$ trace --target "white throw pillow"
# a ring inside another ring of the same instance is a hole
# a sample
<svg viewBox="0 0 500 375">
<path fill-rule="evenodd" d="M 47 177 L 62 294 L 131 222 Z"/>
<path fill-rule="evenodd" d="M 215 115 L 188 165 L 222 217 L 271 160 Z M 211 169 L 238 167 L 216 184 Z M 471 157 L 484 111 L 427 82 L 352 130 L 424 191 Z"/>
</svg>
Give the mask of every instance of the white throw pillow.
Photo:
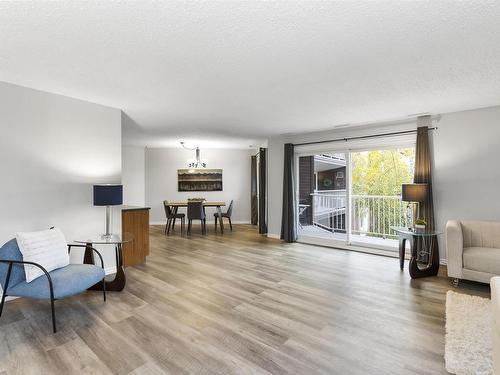
<svg viewBox="0 0 500 375">
<path fill-rule="evenodd" d="M 23 260 L 40 264 L 49 272 L 53 270 L 67 266 L 69 263 L 69 257 L 66 239 L 60 229 L 55 228 L 53 229 L 35 232 L 16 233 L 16 239 L 20 250 L 23 256 Z M 30 282 L 45 274 L 40 268 L 32 265 L 24 265 L 26 277 L 26 281 Z"/>
</svg>

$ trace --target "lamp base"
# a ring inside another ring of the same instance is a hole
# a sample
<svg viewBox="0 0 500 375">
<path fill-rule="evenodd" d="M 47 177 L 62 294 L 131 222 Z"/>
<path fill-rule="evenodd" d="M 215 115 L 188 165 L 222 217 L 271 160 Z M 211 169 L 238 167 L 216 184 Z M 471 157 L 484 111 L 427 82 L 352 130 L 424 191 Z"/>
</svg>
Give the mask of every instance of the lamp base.
<svg viewBox="0 0 500 375">
<path fill-rule="evenodd" d="M 106 206 L 105 221 L 105 233 L 101 235 L 101 238 L 106 239 L 108 239 L 112 237 L 112 214 L 113 214 L 111 206 Z"/>
</svg>

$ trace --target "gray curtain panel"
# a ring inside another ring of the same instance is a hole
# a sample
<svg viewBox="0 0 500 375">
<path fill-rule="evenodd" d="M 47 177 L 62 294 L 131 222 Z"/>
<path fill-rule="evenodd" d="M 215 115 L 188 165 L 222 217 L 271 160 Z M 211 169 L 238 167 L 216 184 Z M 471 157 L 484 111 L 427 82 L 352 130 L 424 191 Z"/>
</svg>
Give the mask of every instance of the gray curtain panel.
<svg viewBox="0 0 500 375">
<path fill-rule="evenodd" d="M 267 148 L 260 148 L 259 155 L 259 208 L 258 212 L 259 228 L 259 234 L 266 234 L 268 230 L 267 227 L 267 195 L 266 188 L 267 184 L 266 180 L 267 172 Z"/>
<path fill-rule="evenodd" d="M 257 188 L 258 190 L 257 183 L 257 156 L 253 155 L 251 158 L 251 225 L 258 225 L 258 207 Z"/>
<path fill-rule="evenodd" d="M 426 200 L 420 204 L 420 217 L 426 220 L 427 224 L 429 230 L 435 230 L 435 225 L 432 184 L 432 163 L 431 158 L 428 126 L 421 126 L 417 128 L 417 135 L 415 155 L 415 160 L 414 183 L 424 183 L 428 184 L 428 195 Z M 434 262 L 439 262 L 439 248 L 436 240 L 436 250 L 433 255 Z M 417 258 L 422 262 L 427 263 L 429 260 L 429 254 L 422 254 Z M 423 244 L 419 243 L 416 245 L 420 248 Z M 418 120 L 427 120 L 427 118 Z M 430 122 L 430 116 L 428 120 Z"/>
<path fill-rule="evenodd" d="M 281 230 L 281 239 L 287 242 L 295 242 L 297 239 L 297 229 L 295 195 L 294 172 L 294 145 L 289 143 L 284 145 L 284 166 L 283 189 L 282 227 Z"/>
<path fill-rule="evenodd" d="M 414 183 L 424 183 L 428 184 L 428 195 L 426 201 L 420 204 L 420 216 L 426 220 L 428 225 L 429 229 L 433 230 L 435 228 L 434 211 L 433 203 L 431 159 L 429 140 L 429 131 L 427 126 L 423 127 L 418 127 L 417 131 L 417 135 L 415 155 L 415 160 Z"/>
</svg>

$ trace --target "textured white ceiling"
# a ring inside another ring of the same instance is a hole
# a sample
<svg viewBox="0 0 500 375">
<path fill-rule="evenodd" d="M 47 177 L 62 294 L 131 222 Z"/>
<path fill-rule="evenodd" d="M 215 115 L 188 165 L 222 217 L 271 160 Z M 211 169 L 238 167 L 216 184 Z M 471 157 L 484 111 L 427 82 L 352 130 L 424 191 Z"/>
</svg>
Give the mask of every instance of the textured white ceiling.
<svg viewBox="0 0 500 375">
<path fill-rule="evenodd" d="M 339 124 L 371 122 L 394 119 L 421 112 L 439 113 L 500 104 L 500 3 L 492 1 L 438 1 L 249 2 L 0 2 L 0 80 L 67 95 L 123 109 L 133 124 L 132 130 L 126 132 L 127 142 L 160 145 L 180 139 L 253 142 L 258 138 L 276 134 L 327 129 Z"/>
</svg>

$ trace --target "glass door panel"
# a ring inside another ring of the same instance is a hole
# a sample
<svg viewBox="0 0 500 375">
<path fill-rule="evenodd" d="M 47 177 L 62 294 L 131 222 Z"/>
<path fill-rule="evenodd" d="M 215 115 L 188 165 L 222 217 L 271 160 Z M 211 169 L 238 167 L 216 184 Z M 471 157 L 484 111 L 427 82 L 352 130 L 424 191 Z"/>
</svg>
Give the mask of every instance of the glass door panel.
<svg viewBox="0 0 500 375">
<path fill-rule="evenodd" d="M 351 218 L 350 222 L 351 240 L 352 244 L 393 250 L 397 250 L 397 234 L 389 227 L 394 226 L 408 226 L 408 211 L 407 204 L 401 201 L 401 184 L 413 182 L 414 158 L 415 150 L 412 146 L 407 148 L 383 149 L 350 153 L 351 165 Z"/>
<path fill-rule="evenodd" d="M 339 243 L 346 244 L 348 224 L 348 198 L 347 194 L 348 188 L 348 165 L 346 153 L 325 153 L 298 157 L 298 182 L 297 186 L 298 216 L 298 231 L 299 239 L 313 238 L 326 241 L 328 243 Z"/>
</svg>

